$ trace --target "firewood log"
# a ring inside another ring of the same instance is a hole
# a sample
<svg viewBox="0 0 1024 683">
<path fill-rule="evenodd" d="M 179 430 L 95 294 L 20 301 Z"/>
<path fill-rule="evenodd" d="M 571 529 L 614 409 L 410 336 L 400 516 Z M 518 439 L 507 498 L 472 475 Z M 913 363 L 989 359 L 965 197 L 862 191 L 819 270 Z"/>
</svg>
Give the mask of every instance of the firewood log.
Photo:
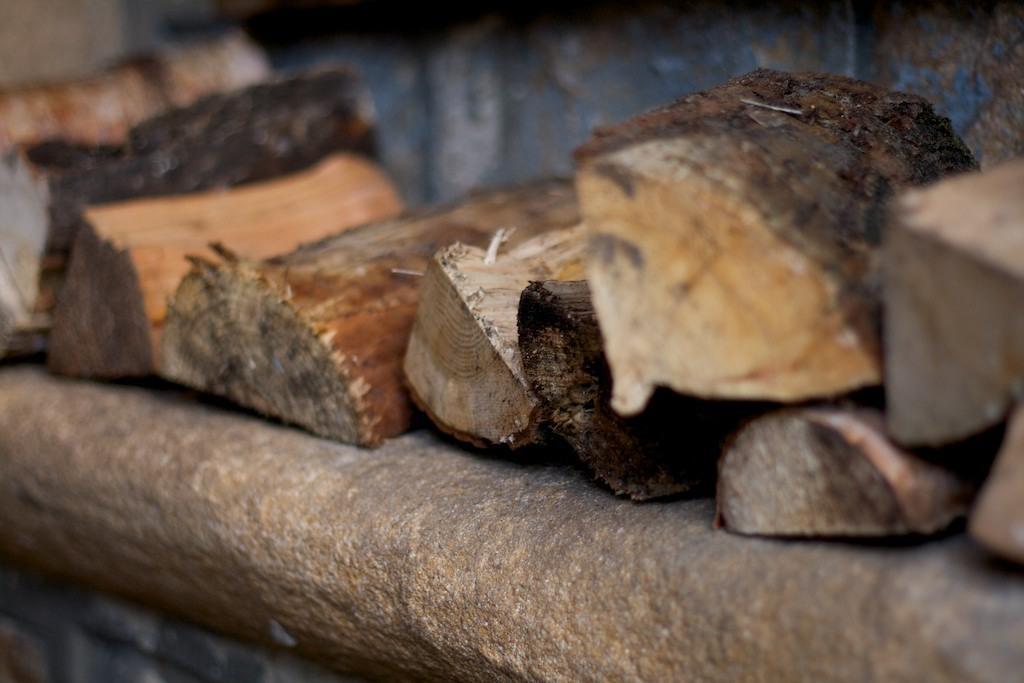
<svg viewBox="0 0 1024 683">
<path fill-rule="evenodd" d="M 487 244 L 501 227 L 517 226 L 513 240 L 521 240 L 551 228 L 574 224 L 578 220 L 575 198 L 568 184 L 548 181 L 513 190 L 486 193 L 448 207 L 417 212 L 397 220 L 363 226 L 280 257 L 256 263 L 228 258 L 217 261 L 197 260 L 171 301 L 162 342 L 161 373 L 169 379 L 229 398 L 235 402 L 340 441 L 372 446 L 407 429 L 413 413 L 401 374 L 401 364 L 415 313 L 424 272 L 437 249 L 458 241 L 467 247 Z"/>
<path fill-rule="evenodd" d="M 36 171 L 45 178 L 48 218 L 43 229 L 47 246 L 40 267 L 38 296 L 25 305 L 33 311 L 33 326 L 15 332 L 38 336 L 39 330 L 47 330 L 72 243 L 84 222 L 82 213 L 86 206 L 140 197 L 172 195 L 255 182 L 306 168 L 332 152 L 345 151 L 372 154 L 374 149 L 372 116 L 365 87 L 354 73 L 344 67 L 319 70 L 253 86 L 234 93 L 209 96 L 188 107 L 167 112 L 134 128 L 123 147 L 84 147 L 61 141 L 49 141 L 26 149 L 26 156 Z"/>
<path fill-rule="evenodd" d="M 1024 161 L 1015 161 L 990 171 L 953 178 L 925 189 L 908 192 L 895 204 L 894 219 L 888 229 L 884 247 L 885 295 L 886 379 L 889 427 L 896 440 L 913 445 L 938 445 L 959 440 L 1003 421 L 1014 402 L 1024 397 Z"/>
<path fill-rule="evenodd" d="M 548 281 L 531 283 L 522 293 L 518 313 L 518 337 L 524 372 L 533 395 L 539 404 L 539 420 L 543 426 L 565 440 L 599 481 L 618 493 L 639 501 L 671 495 L 709 492 L 715 475 L 715 466 L 725 439 L 738 428 L 742 419 L 767 408 L 754 402 L 704 401 L 665 390 L 656 393 L 641 415 L 625 418 L 615 413 L 610 407 L 611 377 L 603 353 L 600 333 L 586 281 Z"/>
<path fill-rule="evenodd" d="M 169 50 L 150 58 L 140 59 L 120 65 L 91 78 L 59 84 L 25 87 L 0 92 L 0 150 L 16 145 L 31 145 L 52 138 L 59 138 L 85 145 L 121 145 L 132 127 L 171 108 L 186 106 L 205 95 L 244 87 L 269 77 L 270 66 L 263 52 L 240 32 L 232 32 L 221 38 L 193 46 Z"/>
<path fill-rule="evenodd" d="M 537 441 L 537 402 L 529 388 L 520 357 L 517 322 L 520 295 L 531 280 L 578 279 L 583 275 L 584 229 L 579 225 L 535 237 L 514 249 L 503 251 L 495 241 L 487 249 L 459 243 L 438 251 L 426 271 L 420 301 L 403 368 L 415 401 L 444 432 L 479 446 L 504 444 L 514 448 Z"/>
<path fill-rule="evenodd" d="M 744 534 L 780 536 L 882 536 L 940 531 L 966 512 L 974 486 L 943 467 L 901 450 L 884 434 L 882 414 L 869 409 L 803 408 L 778 411 L 753 420 L 736 436 L 721 458 L 717 496 L 717 523 L 728 530 Z"/>
<path fill-rule="evenodd" d="M 977 166 L 946 118 L 936 115 L 926 100 L 839 76 L 759 70 L 601 131 L 577 152 L 577 187 L 585 223 L 592 233 L 588 276 L 614 380 L 613 406 L 625 415 L 640 412 L 656 385 L 703 397 L 796 401 L 837 394 L 881 381 L 875 255 L 886 201 L 895 190 Z"/>
<path fill-rule="evenodd" d="M 1013 416 L 1003 444 L 991 472 L 979 494 L 977 502 L 969 516 L 969 532 L 974 539 L 991 551 L 1007 559 L 1024 564 L 1024 408 L 1018 407 Z"/>
<path fill-rule="evenodd" d="M 328 158 L 311 169 L 285 177 L 232 189 L 110 204 L 85 210 L 86 225 L 78 232 L 60 299 L 54 312 L 47 366 L 54 372 L 74 376 L 108 378 L 143 376 L 156 373 L 160 334 L 166 318 L 167 301 L 189 270 L 188 255 L 207 255 L 211 242 L 247 259 L 262 259 L 291 251 L 298 246 L 370 221 L 392 218 L 401 211 L 401 202 L 390 180 L 375 164 L 359 156 L 340 154 Z"/>
</svg>

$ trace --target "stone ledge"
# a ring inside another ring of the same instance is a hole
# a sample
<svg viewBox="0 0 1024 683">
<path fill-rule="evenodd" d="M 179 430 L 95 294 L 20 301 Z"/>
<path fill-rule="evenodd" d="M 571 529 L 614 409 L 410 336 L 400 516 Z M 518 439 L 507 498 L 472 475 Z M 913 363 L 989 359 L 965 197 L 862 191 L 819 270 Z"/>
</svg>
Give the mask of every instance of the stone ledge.
<svg viewBox="0 0 1024 683">
<path fill-rule="evenodd" d="M 1024 575 L 991 563 L 962 536 L 914 546 L 890 547 L 745 539 L 712 530 L 710 500 L 637 505 L 611 497 L 574 471 L 548 466 L 524 466 L 463 452 L 426 433 L 410 434 L 371 452 L 334 444 L 292 430 L 184 400 L 176 394 L 57 380 L 35 369 L 8 368 L 0 374 L 0 551 L 15 561 L 137 599 L 235 635 L 287 648 L 345 671 L 380 677 L 472 680 L 929 681 L 1002 681 L 1015 679 L 1024 668 Z"/>
</svg>

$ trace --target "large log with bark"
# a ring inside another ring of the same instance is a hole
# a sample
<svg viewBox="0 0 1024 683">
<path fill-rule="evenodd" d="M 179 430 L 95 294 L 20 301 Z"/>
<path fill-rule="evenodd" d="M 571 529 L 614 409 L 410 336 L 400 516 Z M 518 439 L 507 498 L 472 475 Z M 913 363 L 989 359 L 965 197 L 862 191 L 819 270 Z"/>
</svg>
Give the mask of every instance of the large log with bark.
<svg viewBox="0 0 1024 683">
<path fill-rule="evenodd" d="M 719 681 L 992 683 L 1019 680 L 1024 664 L 1024 587 L 1021 575 L 989 562 L 962 534 L 899 548 L 827 542 L 783 543 L 744 538 L 711 530 L 713 504 L 705 499 L 638 505 L 609 496 L 568 468 L 475 457 L 423 431 L 394 439 L 377 452 L 336 444 L 248 416 L 181 399 L 170 392 L 60 380 L 32 368 L 0 369 L 0 551 L 9 560 L 137 600 L 231 634 L 279 648 L 285 632 L 298 653 L 370 679 L 472 681 Z"/>
<path fill-rule="evenodd" d="M 78 231 L 60 298 L 54 312 L 47 363 L 52 371 L 73 376 L 111 378 L 144 376 L 158 372 L 159 342 L 167 311 L 167 301 L 189 270 L 189 258 L 213 255 L 209 244 L 245 259 L 262 259 L 291 251 L 299 246 L 365 223 L 395 217 L 403 205 L 388 177 L 372 162 L 356 155 L 341 154 L 329 157 L 311 169 L 285 177 L 232 189 L 110 204 L 85 210 L 85 225 Z"/>
<path fill-rule="evenodd" d="M 987 549 L 1007 559 L 1024 565 L 1024 408 L 1018 407 L 1013 416 L 1003 444 L 990 473 L 969 516 L 969 530 L 972 537 Z"/>
<path fill-rule="evenodd" d="M 233 93 L 207 96 L 189 107 L 174 110 L 136 126 L 122 147 L 84 147 L 55 140 L 26 149 L 26 157 L 47 182 L 46 251 L 39 268 L 39 296 L 30 304 L 38 322 L 47 328 L 73 240 L 84 223 L 83 212 L 86 206 L 140 197 L 173 195 L 264 180 L 306 168 L 331 153 L 344 150 L 371 155 L 374 150 L 372 113 L 366 88 L 351 70 L 331 67 L 256 85 Z"/>
<path fill-rule="evenodd" d="M 704 493 L 712 488 L 717 460 L 724 442 L 739 426 L 743 419 L 766 407 L 752 402 L 705 401 L 664 390 L 656 393 L 642 413 L 632 417 L 619 416 L 610 406 L 611 378 L 586 281 L 543 281 L 530 283 L 522 293 L 518 309 L 518 339 L 524 375 L 538 405 L 535 419 L 545 431 L 550 431 L 565 440 L 597 479 L 617 493 L 641 501 L 670 495 Z"/>
<path fill-rule="evenodd" d="M 196 45 L 178 48 L 123 64 L 90 78 L 65 83 L 19 88 L 0 92 L 0 150 L 16 145 L 32 145 L 54 137 L 85 145 L 121 145 L 132 127 L 171 108 L 187 106 L 205 95 L 249 86 L 268 77 L 271 71 L 267 58 L 242 32 L 230 32 L 221 38 Z"/>
<path fill-rule="evenodd" d="M 881 380 L 875 257 L 886 202 L 895 190 L 976 166 L 968 150 L 925 100 L 838 76 L 759 70 L 596 133 L 577 153 L 577 186 L 585 223 L 592 233 L 588 275 L 614 381 L 613 405 L 626 415 L 639 412 L 657 385 L 704 397 L 800 401 L 877 383 Z"/>
<path fill-rule="evenodd" d="M 403 367 L 413 398 L 439 428 L 457 438 L 482 446 L 502 444 L 515 448 L 538 441 L 540 420 L 537 400 L 530 389 L 523 368 L 519 347 L 517 321 L 520 295 L 531 280 L 570 280 L 582 278 L 585 247 L 585 230 L 579 225 L 537 236 L 514 249 L 502 251 L 500 234 L 486 249 L 457 243 L 436 253 L 425 274 L 420 303 Z"/>
<path fill-rule="evenodd" d="M 216 261 L 197 260 L 171 301 L 162 344 L 161 374 L 172 380 L 226 397 L 238 403 L 343 442 L 372 446 L 407 429 L 413 413 L 401 374 L 401 364 L 419 298 L 424 271 L 437 249 L 458 242 L 469 248 L 487 244 L 501 228 L 516 226 L 514 242 L 547 230 L 573 224 L 578 218 L 574 194 L 565 182 L 541 182 L 510 191 L 489 192 L 448 207 L 418 212 L 397 220 L 360 227 L 280 257 L 257 263 L 227 258 Z"/>
<path fill-rule="evenodd" d="M 936 445 L 962 439 L 1002 421 L 1016 400 L 1024 399 L 1024 161 L 1015 161 L 984 173 L 965 175 L 905 194 L 896 204 L 885 242 L 885 296 L 886 380 L 889 426 L 895 438 L 905 443 Z"/>
<path fill-rule="evenodd" d="M 865 408 L 803 408 L 775 412 L 751 421 L 734 438 L 721 458 L 717 495 L 717 524 L 736 533 L 777 536 L 814 536 L 829 537 L 886 536 L 912 533 L 925 534 L 941 531 L 967 512 L 975 487 L 947 469 L 898 448 L 885 433 L 881 413 Z"/>
</svg>

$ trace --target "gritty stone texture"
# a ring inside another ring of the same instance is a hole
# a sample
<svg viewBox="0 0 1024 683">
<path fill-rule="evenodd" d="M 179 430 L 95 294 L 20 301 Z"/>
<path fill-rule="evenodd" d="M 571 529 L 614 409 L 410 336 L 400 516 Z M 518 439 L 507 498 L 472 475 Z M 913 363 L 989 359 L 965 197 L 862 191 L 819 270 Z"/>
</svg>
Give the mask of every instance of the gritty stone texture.
<svg viewBox="0 0 1024 683">
<path fill-rule="evenodd" d="M 1010 0 L 985 0 L 978 2 L 911 3 L 877 3 L 875 14 L 875 78 L 884 85 L 924 96 L 935 104 L 936 110 L 950 118 L 956 130 L 966 141 L 984 169 L 1024 154 L 1024 89 L 1020 86 L 1024 67 L 1024 4 Z"/>
<path fill-rule="evenodd" d="M 1024 576 L 992 563 L 962 536 L 915 546 L 885 547 L 743 539 L 711 530 L 712 504 L 705 500 L 639 506 L 613 497 L 576 472 L 553 466 L 515 464 L 465 453 L 427 433 L 408 434 L 372 452 L 344 446 L 154 391 L 56 380 L 32 368 L 0 371 L 0 551 L 15 560 L 156 605 L 226 631 L 269 644 L 274 621 L 296 640 L 292 652 L 317 658 L 336 667 L 377 676 L 455 680 L 946 681 L 1007 681 L 1024 669 Z"/>
</svg>

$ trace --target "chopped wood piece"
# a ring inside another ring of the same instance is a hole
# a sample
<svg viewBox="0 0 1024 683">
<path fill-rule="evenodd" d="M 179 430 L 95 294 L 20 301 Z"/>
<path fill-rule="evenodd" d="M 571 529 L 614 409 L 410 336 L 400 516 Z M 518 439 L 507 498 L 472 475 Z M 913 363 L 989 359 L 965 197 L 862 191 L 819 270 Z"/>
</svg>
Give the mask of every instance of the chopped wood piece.
<svg viewBox="0 0 1024 683">
<path fill-rule="evenodd" d="M 271 66 L 262 51 L 241 32 L 232 32 L 219 39 L 123 64 L 92 78 L 60 84 L 28 87 L 0 92 L 0 150 L 15 145 L 31 145 L 50 138 L 60 138 L 85 145 L 122 144 L 131 127 L 172 107 L 187 106 L 204 95 L 248 86 L 269 76 Z"/>
<path fill-rule="evenodd" d="M 805 408 L 777 412 L 753 420 L 734 438 L 720 461 L 717 500 L 717 525 L 742 534 L 785 536 L 879 536 L 940 531 L 965 513 L 975 487 L 944 468 L 899 449 L 885 435 L 881 413 L 867 409 Z"/>
<path fill-rule="evenodd" d="M 988 172 L 960 176 L 921 190 L 909 192 L 898 200 L 884 245 L 885 285 L 886 385 L 889 427 L 896 440 L 913 445 L 937 445 L 962 439 L 1003 421 L 1014 401 L 1024 398 L 1024 161 L 1015 161 Z"/>
<path fill-rule="evenodd" d="M 588 276 L 614 379 L 613 407 L 625 414 L 639 413 L 656 385 L 704 397 L 796 401 L 835 394 L 880 382 L 875 255 L 885 202 L 895 188 L 931 181 L 947 173 L 977 167 L 945 118 L 936 115 L 925 100 L 838 76 L 759 70 L 599 132 L 577 152 L 577 186 L 585 223 L 592 233 Z"/>
<path fill-rule="evenodd" d="M 979 494 L 977 503 L 969 515 L 969 532 L 974 539 L 991 551 L 1007 559 L 1024 564 L 1024 408 L 1018 407 L 1010 423 L 1009 429 L 991 472 Z"/>
<path fill-rule="evenodd" d="M 46 178 L 50 200 L 46 230 L 46 253 L 39 278 L 39 294 L 31 306 L 37 319 L 35 329 L 47 329 L 72 243 L 84 220 L 81 214 L 86 206 L 139 197 L 173 195 L 263 180 L 304 169 L 335 151 L 351 151 L 371 155 L 374 148 L 371 112 L 365 87 L 352 71 L 342 68 L 317 70 L 286 79 L 256 85 L 234 93 L 207 97 L 187 108 L 174 110 L 135 127 L 123 147 L 82 147 L 60 141 L 42 143 L 26 150 L 28 159 Z"/>
<path fill-rule="evenodd" d="M 325 160 L 312 169 L 286 177 L 233 189 L 163 198 L 137 200 L 88 209 L 85 214 L 87 223 L 78 234 L 60 299 L 54 313 L 48 361 L 51 371 L 74 376 L 112 378 L 150 375 L 156 371 L 160 335 L 167 313 L 167 301 L 189 270 L 188 255 L 212 255 L 207 245 L 217 244 L 242 258 L 261 259 L 291 251 L 300 245 L 366 222 L 394 217 L 401 211 L 401 202 L 391 182 L 375 164 L 361 157 L 341 153 Z"/>
<path fill-rule="evenodd" d="M 25 330 L 35 324 L 34 305 L 37 296 L 39 265 L 42 258 L 46 232 L 48 197 L 46 183 L 36 176 L 23 157 L 15 152 L 0 156 L 0 357 L 6 355 L 12 347 L 18 344 L 13 340 L 19 330 Z"/>
<path fill-rule="evenodd" d="M 520 295 L 531 280 L 579 279 L 583 273 L 585 234 L 581 225 L 541 235 L 495 257 L 497 234 L 487 250 L 457 243 L 439 251 L 431 262 L 424 277 L 423 289 L 404 364 L 404 371 L 415 401 L 444 432 L 479 446 L 502 444 L 515 448 L 538 440 L 537 402 L 527 383 L 520 356 L 517 323 Z M 550 221 L 549 227 L 566 227 Z"/>
<path fill-rule="evenodd" d="M 259 264 L 225 258 L 218 262 L 197 261 L 176 292 L 170 307 L 162 344 L 162 374 L 169 379 L 229 398 L 240 404 L 341 441 L 371 446 L 408 428 L 412 412 L 401 374 L 401 363 L 415 313 L 424 271 L 437 248 L 459 241 L 467 245 L 486 246 L 498 228 L 516 226 L 509 249 L 520 240 L 552 227 L 569 225 L 578 219 L 574 195 L 566 182 L 551 182 L 483 194 L 449 207 L 420 212 L 392 221 L 364 226 Z"/>
<path fill-rule="evenodd" d="M 670 495 L 700 493 L 710 490 L 723 440 L 737 429 L 742 419 L 765 407 L 737 402 L 705 401 L 665 391 L 657 392 L 641 415 L 625 419 L 610 408 L 611 376 L 604 357 L 600 333 L 585 280 L 532 282 L 522 293 L 518 314 L 518 337 L 524 372 L 531 390 L 539 404 L 539 422 L 564 439 L 597 478 L 616 492 L 638 501 Z"/>
</svg>

